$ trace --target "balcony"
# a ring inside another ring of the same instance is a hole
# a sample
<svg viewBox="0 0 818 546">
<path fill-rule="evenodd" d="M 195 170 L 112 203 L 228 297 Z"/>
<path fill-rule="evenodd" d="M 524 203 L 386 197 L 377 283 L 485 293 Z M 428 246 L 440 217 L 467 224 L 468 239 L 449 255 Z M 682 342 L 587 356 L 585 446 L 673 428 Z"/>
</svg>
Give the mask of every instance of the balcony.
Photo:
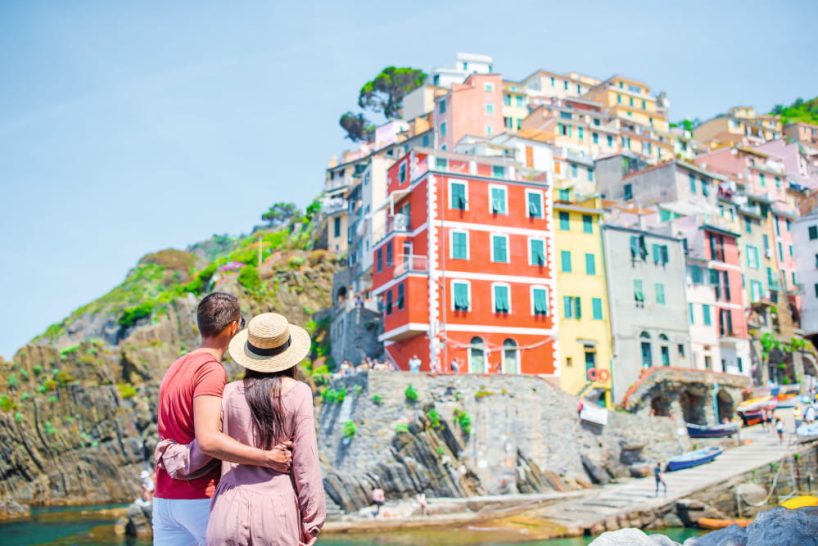
<svg viewBox="0 0 818 546">
<path fill-rule="evenodd" d="M 405 214 L 397 214 L 388 218 L 385 227 L 377 228 L 373 229 L 373 238 L 376 242 L 376 245 L 393 234 L 402 233 L 408 233 L 411 229 L 409 217 Z"/>
<path fill-rule="evenodd" d="M 344 198 L 340 197 L 332 197 L 324 200 L 322 204 L 322 210 L 324 214 L 329 215 L 338 214 L 336 213 L 343 212 L 347 207 L 347 202 Z"/>
<path fill-rule="evenodd" d="M 404 274 L 411 273 L 428 273 L 428 260 L 427 256 L 421 255 L 405 255 L 400 256 L 394 268 L 394 277 L 398 277 Z"/>
</svg>

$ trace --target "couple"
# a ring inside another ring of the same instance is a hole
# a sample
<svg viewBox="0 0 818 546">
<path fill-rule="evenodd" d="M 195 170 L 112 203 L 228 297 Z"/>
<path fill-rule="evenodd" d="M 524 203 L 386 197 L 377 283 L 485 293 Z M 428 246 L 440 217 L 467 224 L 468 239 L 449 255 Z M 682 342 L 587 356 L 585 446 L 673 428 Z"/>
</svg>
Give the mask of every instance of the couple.
<svg viewBox="0 0 818 546">
<path fill-rule="evenodd" d="M 197 320 L 202 340 L 201 347 L 175 361 L 163 377 L 159 393 L 158 428 L 160 439 L 155 456 L 157 467 L 153 515 L 154 544 L 159 546 L 218 545 L 313 545 L 325 520 L 325 502 L 315 432 L 312 392 L 307 385 L 294 379 L 295 366 L 310 352 L 310 336 L 303 328 L 289 324 L 285 317 L 269 312 L 254 317 L 244 331 L 238 300 L 232 295 L 216 292 L 202 299 L 197 310 Z M 245 369 L 244 378 L 227 384 L 221 360 L 227 350 L 234 361 Z"/>
</svg>

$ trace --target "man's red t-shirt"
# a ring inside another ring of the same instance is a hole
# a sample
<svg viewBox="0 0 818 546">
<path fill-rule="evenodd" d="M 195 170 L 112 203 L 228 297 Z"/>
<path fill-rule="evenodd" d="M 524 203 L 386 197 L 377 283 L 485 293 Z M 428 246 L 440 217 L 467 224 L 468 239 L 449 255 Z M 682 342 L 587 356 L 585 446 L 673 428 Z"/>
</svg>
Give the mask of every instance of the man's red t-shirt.
<svg viewBox="0 0 818 546">
<path fill-rule="evenodd" d="M 182 356 L 173 363 L 164 376 L 159 390 L 158 429 L 160 439 L 168 439 L 180 444 L 189 444 L 195 437 L 193 401 L 196 396 L 208 395 L 222 397 L 227 375 L 222 365 L 210 353 L 199 351 Z M 164 469 L 157 468 L 155 497 L 167 499 L 201 499 L 212 498 L 220 476 L 220 470 L 217 466 L 213 472 L 200 478 L 189 480 L 177 480 L 170 477 Z"/>
</svg>

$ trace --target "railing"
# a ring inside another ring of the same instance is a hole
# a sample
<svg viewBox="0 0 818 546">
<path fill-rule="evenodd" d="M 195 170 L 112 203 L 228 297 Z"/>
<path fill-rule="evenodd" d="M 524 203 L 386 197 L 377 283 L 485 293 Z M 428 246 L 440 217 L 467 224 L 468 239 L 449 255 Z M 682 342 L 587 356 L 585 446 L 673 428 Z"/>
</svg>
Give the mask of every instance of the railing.
<svg viewBox="0 0 818 546">
<path fill-rule="evenodd" d="M 404 255 L 399 256 L 394 268 L 394 276 L 396 277 L 405 273 L 416 272 L 424 273 L 428 271 L 428 260 L 426 255 Z"/>
<path fill-rule="evenodd" d="M 336 197 L 335 198 L 325 199 L 322 205 L 322 209 L 325 214 L 331 214 L 345 210 L 347 207 L 347 202 L 344 198 Z"/>
</svg>

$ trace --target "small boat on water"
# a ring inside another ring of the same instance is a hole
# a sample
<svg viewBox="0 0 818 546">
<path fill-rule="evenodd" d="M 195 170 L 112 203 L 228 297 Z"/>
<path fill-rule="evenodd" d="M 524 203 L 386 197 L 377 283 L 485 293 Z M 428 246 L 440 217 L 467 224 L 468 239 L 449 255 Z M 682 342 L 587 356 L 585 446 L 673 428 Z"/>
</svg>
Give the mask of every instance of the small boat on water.
<svg viewBox="0 0 818 546">
<path fill-rule="evenodd" d="M 796 436 L 799 442 L 806 442 L 818 439 L 818 423 L 814 423 L 810 424 L 803 424 L 796 429 Z"/>
<path fill-rule="evenodd" d="M 738 426 L 733 423 L 729 423 L 717 425 L 701 425 L 690 423 L 686 423 L 687 430 L 690 438 L 717 438 L 728 437 L 738 432 Z"/>
<path fill-rule="evenodd" d="M 814 496 L 798 496 L 787 500 L 780 503 L 780 506 L 784 507 L 788 509 L 796 509 L 804 507 L 809 507 L 818 506 L 818 497 Z"/>
<path fill-rule="evenodd" d="M 694 467 L 710 462 L 723 453 L 723 448 L 719 447 L 710 447 L 686 453 L 669 459 L 667 466 L 667 470 L 671 472 Z"/>
<path fill-rule="evenodd" d="M 746 527 L 752 523 L 752 519 L 729 519 L 707 518 L 699 518 L 696 523 L 701 529 L 714 530 L 722 529 L 733 525 L 737 525 L 741 527 Z"/>
</svg>

